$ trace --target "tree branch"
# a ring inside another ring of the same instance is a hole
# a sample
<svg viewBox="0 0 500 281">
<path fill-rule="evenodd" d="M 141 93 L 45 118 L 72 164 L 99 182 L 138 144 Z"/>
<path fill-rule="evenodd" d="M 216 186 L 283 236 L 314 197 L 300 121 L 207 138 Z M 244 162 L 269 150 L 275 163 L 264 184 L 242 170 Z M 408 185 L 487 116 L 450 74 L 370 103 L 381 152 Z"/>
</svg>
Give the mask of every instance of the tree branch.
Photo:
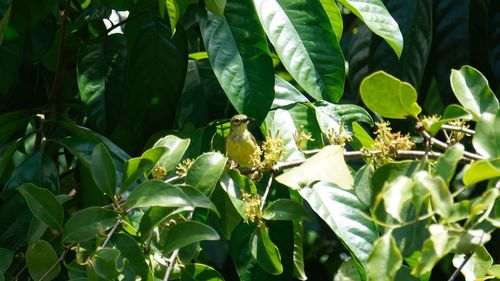
<svg viewBox="0 0 500 281">
<path fill-rule="evenodd" d="M 422 129 L 419 130 L 417 129 L 424 138 L 430 141 L 432 146 L 435 146 L 443 150 L 446 150 L 449 146 L 448 144 L 440 140 L 433 137 L 426 131 Z M 463 152 L 463 153 L 465 157 L 469 158 L 471 160 L 482 160 L 486 158 L 478 154 L 473 153 L 466 151 Z"/>
<path fill-rule="evenodd" d="M 466 134 L 473 135 L 475 134 L 475 131 L 465 127 L 461 126 L 455 126 L 447 124 L 443 124 L 441 127 L 441 129 L 452 131 L 462 132 Z"/>
<path fill-rule="evenodd" d="M 50 94 L 48 98 L 48 104 L 54 103 L 60 91 L 60 88 L 62 76 L 62 64 L 64 52 L 65 44 L 65 37 L 67 26 L 68 9 L 69 5 L 69 0 L 65 9 L 60 12 L 61 26 L 61 32 L 56 65 L 55 75 L 52 86 Z"/>
<path fill-rule="evenodd" d="M 262 211 L 264 207 L 265 203 L 266 200 L 270 190 L 274 176 L 274 173 L 271 173 L 269 179 L 264 193 L 261 199 L 260 211 Z"/>
</svg>

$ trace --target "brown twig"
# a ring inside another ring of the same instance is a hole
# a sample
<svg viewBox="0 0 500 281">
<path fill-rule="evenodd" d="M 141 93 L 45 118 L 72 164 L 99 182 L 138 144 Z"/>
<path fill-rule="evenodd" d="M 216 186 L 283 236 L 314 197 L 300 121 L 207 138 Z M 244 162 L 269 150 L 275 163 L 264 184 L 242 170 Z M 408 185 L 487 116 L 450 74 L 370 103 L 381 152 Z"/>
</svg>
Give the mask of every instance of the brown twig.
<svg viewBox="0 0 500 281">
<path fill-rule="evenodd" d="M 447 130 L 449 131 L 453 131 L 462 132 L 466 134 L 473 135 L 475 134 L 475 131 L 465 127 L 461 126 L 456 126 L 447 124 L 443 124 L 441 127 L 441 129 Z"/>
<path fill-rule="evenodd" d="M 448 144 L 442 141 L 431 136 L 430 133 L 422 129 L 417 129 L 422 136 L 423 137 L 427 140 L 430 141 L 431 146 L 435 146 L 443 150 L 446 150 L 449 146 Z M 482 160 L 486 158 L 478 154 L 472 153 L 464 150 L 463 154 L 465 157 L 471 160 Z"/>
</svg>

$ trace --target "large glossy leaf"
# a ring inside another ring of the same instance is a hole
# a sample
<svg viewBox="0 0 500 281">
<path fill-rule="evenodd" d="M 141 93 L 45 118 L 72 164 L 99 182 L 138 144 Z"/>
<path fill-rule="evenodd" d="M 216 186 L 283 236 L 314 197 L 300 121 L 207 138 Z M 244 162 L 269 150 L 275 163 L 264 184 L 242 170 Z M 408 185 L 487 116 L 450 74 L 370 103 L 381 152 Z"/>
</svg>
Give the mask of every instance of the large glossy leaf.
<svg viewBox="0 0 500 281">
<path fill-rule="evenodd" d="M 39 188 L 35 185 L 31 183 L 26 183 L 17 189 L 21 192 L 21 193 L 27 202 L 30 209 L 34 216 L 43 222 L 55 229 L 61 230 L 62 226 L 64 213 L 61 205 L 53 194 L 48 190 L 43 188 Z"/>
<path fill-rule="evenodd" d="M 301 220 L 308 219 L 308 215 L 306 211 L 302 205 L 296 202 L 286 199 L 279 199 L 272 202 L 264 209 L 263 214 L 263 218 L 267 220 Z"/>
<path fill-rule="evenodd" d="M 268 231 L 265 227 L 258 227 L 252 234 L 250 238 L 250 250 L 252 255 L 260 266 L 267 272 L 274 275 L 280 275 L 283 271 L 283 266 L 281 263 L 281 258 L 280 253 L 278 249 L 275 244 L 271 240 Z"/>
<path fill-rule="evenodd" d="M 320 0 L 321 4 L 323 7 L 329 19 L 331 25 L 335 33 L 337 41 L 340 42 L 342 37 L 343 29 L 343 21 L 341 12 L 335 0 Z"/>
<path fill-rule="evenodd" d="M 474 115 L 474 119 L 478 120 L 483 113 L 487 112 L 495 114 L 499 108 L 499 103 L 493 92 L 489 87 L 487 79 L 477 70 L 470 66 L 463 66 L 458 70 L 452 69 L 450 79 L 452 88 L 455 95 L 464 108 L 470 111 Z"/>
<path fill-rule="evenodd" d="M 163 129 L 172 128 L 174 121 L 179 97 L 182 91 L 187 65 L 187 44 L 184 31 L 179 26 L 172 38 L 168 20 L 162 18 L 156 13 L 152 12 L 137 18 L 126 25 L 125 32 L 130 59 L 128 65 L 127 90 L 124 96 L 119 125 L 113 136 L 119 144 L 130 149 L 137 149 L 137 146 L 142 146 L 146 138 L 154 132 Z M 135 13 L 131 13 L 131 18 Z"/>
<path fill-rule="evenodd" d="M 180 188 L 174 186 L 166 183 L 160 180 L 149 180 L 139 185 L 133 189 L 128 198 L 126 204 L 128 208 L 151 207 L 155 206 L 170 207 L 191 207 L 192 203 Z"/>
<path fill-rule="evenodd" d="M 275 93 L 275 97 L 273 101 L 272 108 L 281 107 L 299 102 L 308 102 L 308 100 L 301 92 L 288 82 L 279 76 L 275 75 L 275 84 L 274 89 Z"/>
<path fill-rule="evenodd" d="M 63 241 L 67 243 L 74 242 L 82 242 L 94 238 L 98 235 L 102 235 L 107 230 L 111 228 L 117 222 L 116 214 L 114 211 L 100 207 L 88 207 L 90 208 L 83 209 L 77 212 L 70 217 L 64 226 L 64 230 L 62 236 Z"/>
<path fill-rule="evenodd" d="M 331 25 L 325 25 L 329 20 L 319 1 L 297 0 L 253 0 L 261 23 L 283 64 L 288 71 L 307 93 L 314 98 L 337 102 L 343 93 L 345 69 L 343 56 Z"/>
<path fill-rule="evenodd" d="M 393 281 L 399 269 L 402 265 L 403 259 L 401 254 L 390 232 L 388 232 L 375 241 L 373 249 L 368 258 L 366 268 L 368 280 Z"/>
<path fill-rule="evenodd" d="M 91 164 L 91 171 L 94 181 L 99 189 L 105 194 L 112 199 L 115 193 L 117 180 L 116 179 L 116 171 L 114 163 L 105 145 L 100 142 L 95 148 L 92 153 Z"/>
<path fill-rule="evenodd" d="M 472 140 L 474 147 L 480 154 L 488 158 L 493 158 L 500 157 L 500 110 L 496 109 L 498 110 L 494 113 L 484 113 L 481 117 L 477 124 L 476 129 L 476 133 Z"/>
<path fill-rule="evenodd" d="M 376 240 L 379 236 L 375 225 L 366 212 L 366 208 L 351 191 L 346 190 L 334 184 L 323 182 L 319 182 L 309 187 L 304 188 L 299 191 L 301 196 L 308 202 L 311 207 L 328 225 L 335 233 L 356 259 L 365 264 Z"/>
<path fill-rule="evenodd" d="M 456 170 L 457 165 L 459 161 L 463 156 L 464 146 L 459 143 L 448 148 L 443 156 L 439 158 L 435 171 L 436 175 L 440 176 L 446 183 L 450 183 L 450 182 L 454 175 Z"/>
<path fill-rule="evenodd" d="M 127 50 L 123 34 L 113 34 L 98 41 L 91 41 L 82 46 L 79 52 L 77 71 L 77 80 L 80 97 L 82 101 L 85 105 L 88 113 L 88 126 L 102 133 L 109 131 L 116 126 L 117 118 L 115 113 L 119 108 L 124 87 L 124 82 Z"/>
<path fill-rule="evenodd" d="M 433 24 L 434 28 L 433 45 L 431 56 L 433 63 L 431 66 L 435 74 L 440 96 L 444 104 L 449 104 L 456 101 L 450 86 L 450 69 L 459 67 L 471 63 L 471 59 L 470 28 L 470 7 L 474 5 L 472 0 L 443 0 L 434 2 L 433 11 Z"/>
<path fill-rule="evenodd" d="M 325 146 L 320 152 L 307 159 L 303 164 L 284 173 L 276 178 L 277 181 L 294 189 L 299 189 L 309 185 L 316 181 L 322 180 L 326 182 L 333 183 L 342 188 L 346 189 L 352 189 L 353 183 L 354 181 L 345 162 L 343 155 L 343 147 L 338 145 Z"/>
<path fill-rule="evenodd" d="M 402 35 L 397 22 L 392 17 L 387 10 L 381 0 L 339 0 L 339 2 L 345 6 L 359 18 L 375 33 L 383 38 L 393 49 L 399 58 L 402 52 L 404 43 Z"/>
<path fill-rule="evenodd" d="M 186 222 L 181 222 L 174 225 L 169 228 L 168 233 L 165 244 L 162 249 L 165 254 L 169 253 L 176 249 L 184 247 L 197 242 L 211 240 L 216 240 L 220 239 L 220 238 L 216 231 L 207 225 L 199 222 L 193 221 L 184 221 Z"/>
<path fill-rule="evenodd" d="M 186 178 L 186 184 L 196 188 L 206 195 L 210 194 L 219 180 L 227 161 L 226 157 L 219 153 L 210 152 L 203 154 L 195 160 L 191 167 L 188 171 Z"/>
<path fill-rule="evenodd" d="M 59 194 L 59 180 L 57 168 L 51 158 L 44 153 L 40 151 L 32 155 L 17 166 L 10 176 L 10 177 L 1 193 L 4 198 L 9 198 L 16 193 L 16 189 L 24 183 L 32 183 L 38 186 L 46 188 L 55 194 Z"/>
<path fill-rule="evenodd" d="M 431 48 L 432 34 L 432 0 L 391 0 L 385 2 L 387 8 L 398 23 L 404 38 L 405 45 L 400 57 L 393 55 L 391 48 L 379 37 L 372 36 L 370 48 L 370 71 L 383 70 L 411 84 L 419 91 L 422 80 Z"/>
<path fill-rule="evenodd" d="M 382 71 L 378 71 L 370 75 L 364 79 L 360 86 L 360 91 L 363 101 L 368 108 L 384 117 L 390 118 L 401 119 L 411 116 L 416 118 L 421 111 L 420 106 L 416 103 L 417 95 L 415 88 L 411 85 L 398 79 L 397 78 Z"/>
<path fill-rule="evenodd" d="M 57 260 L 58 258 L 56 253 L 52 246 L 47 242 L 43 240 L 37 240 L 29 245 L 26 254 L 26 264 L 28 268 L 30 274 L 33 280 L 38 280 L 48 272 L 44 279 L 45 280 L 52 280 L 58 276 L 61 269 L 59 262 Z M 53 267 L 54 263 L 56 265 Z M 49 272 L 47 271 L 52 270 Z"/>
<path fill-rule="evenodd" d="M 251 2 L 243 0 L 228 0 L 224 10 L 224 17 L 209 13 L 201 18 L 200 25 L 206 49 L 208 53 L 209 59 L 216 76 L 232 104 L 238 112 L 255 118 L 257 125 L 261 123 L 265 118 L 274 98 L 273 88 L 274 84 L 273 66 L 264 31 L 263 31 Z"/>
</svg>

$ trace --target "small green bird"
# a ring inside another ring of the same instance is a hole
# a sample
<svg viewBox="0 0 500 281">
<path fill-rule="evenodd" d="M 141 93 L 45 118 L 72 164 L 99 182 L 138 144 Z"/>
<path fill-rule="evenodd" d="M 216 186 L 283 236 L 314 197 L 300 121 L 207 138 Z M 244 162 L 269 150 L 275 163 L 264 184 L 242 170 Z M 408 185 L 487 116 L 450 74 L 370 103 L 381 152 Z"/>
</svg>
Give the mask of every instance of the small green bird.
<svg viewBox="0 0 500 281">
<path fill-rule="evenodd" d="M 245 115 L 236 115 L 231 118 L 230 133 L 226 140 L 226 154 L 229 158 L 237 163 L 240 167 L 247 168 L 256 166 L 259 164 L 261 151 L 253 135 L 248 130 L 249 118 Z"/>
</svg>

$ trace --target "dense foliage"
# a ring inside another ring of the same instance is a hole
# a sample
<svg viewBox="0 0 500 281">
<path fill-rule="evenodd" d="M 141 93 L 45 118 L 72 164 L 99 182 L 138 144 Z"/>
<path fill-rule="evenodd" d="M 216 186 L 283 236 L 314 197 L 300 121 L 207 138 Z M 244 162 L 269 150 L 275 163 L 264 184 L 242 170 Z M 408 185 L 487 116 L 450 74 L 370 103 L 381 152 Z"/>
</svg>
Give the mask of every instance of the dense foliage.
<svg viewBox="0 0 500 281">
<path fill-rule="evenodd" d="M 489 0 L 107 0 L 0 0 L 0 280 L 391 280 L 500 279 L 500 181 L 500 115 L 498 97 L 500 90 L 500 1 Z M 262 148 L 254 169 L 239 168 L 224 154 L 230 116 L 239 113 L 252 117 L 253 132 Z"/>
</svg>

